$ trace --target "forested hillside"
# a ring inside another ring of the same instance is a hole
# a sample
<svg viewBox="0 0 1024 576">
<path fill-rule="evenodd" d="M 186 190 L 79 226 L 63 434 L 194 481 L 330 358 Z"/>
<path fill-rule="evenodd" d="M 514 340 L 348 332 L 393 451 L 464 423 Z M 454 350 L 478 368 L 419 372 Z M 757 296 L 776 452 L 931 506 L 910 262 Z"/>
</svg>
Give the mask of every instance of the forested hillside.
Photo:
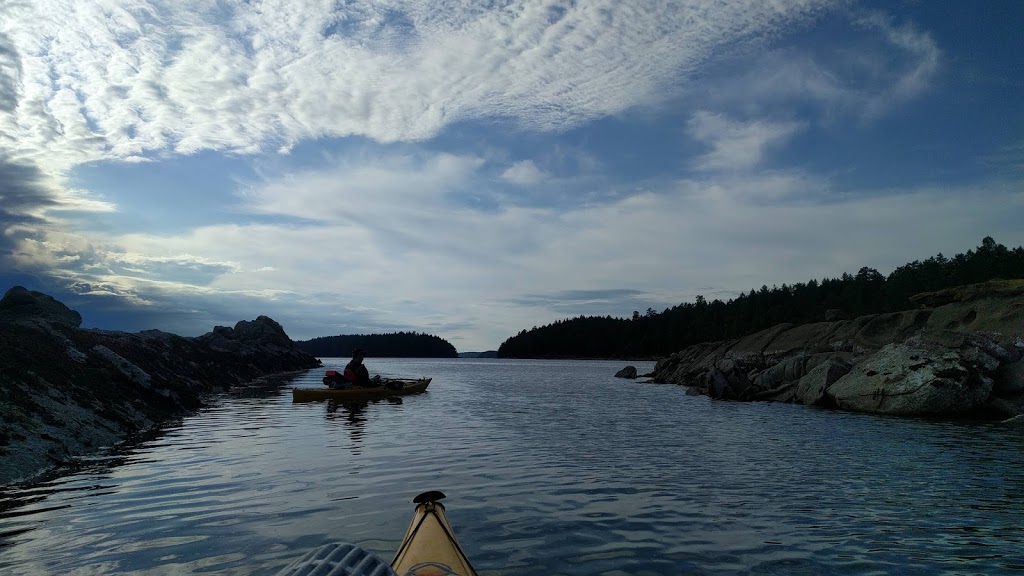
<svg viewBox="0 0 1024 576">
<path fill-rule="evenodd" d="M 295 343 L 300 350 L 318 357 L 349 357 L 354 348 L 364 348 L 368 357 L 406 357 L 429 358 L 457 358 L 458 354 L 454 346 L 440 337 L 414 332 L 396 332 L 398 333 L 359 335 L 344 335 L 321 337 L 305 341 L 299 341 Z"/>
<path fill-rule="evenodd" d="M 726 302 L 716 300 L 709 302 L 699 295 L 694 303 L 684 303 L 660 312 L 649 308 L 644 314 L 634 312 L 632 318 L 578 317 L 523 331 L 505 341 L 499 348 L 499 357 L 538 358 L 568 357 L 575 358 L 650 358 L 668 355 L 692 344 L 738 337 L 784 322 L 798 324 L 825 320 L 827 313 L 844 318 L 909 309 L 915 306 L 908 299 L 915 294 L 1000 278 L 1024 278 L 1024 247 L 1009 249 L 987 236 L 977 248 L 951 258 L 939 254 L 922 261 L 913 261 L 884 276 L 875 269 L 864 267 L 855 274 L 770 287 L 764 286 Z"/>
</svg>

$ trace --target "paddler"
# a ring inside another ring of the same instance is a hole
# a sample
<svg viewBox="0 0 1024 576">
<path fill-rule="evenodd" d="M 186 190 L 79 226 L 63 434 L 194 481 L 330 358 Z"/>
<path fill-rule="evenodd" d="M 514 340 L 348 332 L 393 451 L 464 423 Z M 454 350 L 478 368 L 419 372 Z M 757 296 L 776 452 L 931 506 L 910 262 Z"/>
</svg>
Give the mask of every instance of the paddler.
<svg viewBox="0 0 1024 576">
<path fill-rule="evenodd" d="M 371 378 L 366 367 L 363 363 L 365 356 L 365 351 L 361 348 L 355 348 L 352 352 L 352 359 L 346 366 L 343 373 L 344 378 L 354 386 L 366 388 L 375 388 L 383 385 L 381 377 L 378 374 Z"/>
</svg>

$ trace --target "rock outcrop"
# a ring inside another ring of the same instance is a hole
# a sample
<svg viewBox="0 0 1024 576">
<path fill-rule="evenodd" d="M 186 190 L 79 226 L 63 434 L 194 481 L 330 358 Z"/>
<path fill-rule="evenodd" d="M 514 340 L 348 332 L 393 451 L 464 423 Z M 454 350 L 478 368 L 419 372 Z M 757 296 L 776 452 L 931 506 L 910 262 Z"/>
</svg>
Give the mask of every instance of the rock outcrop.
<svg viewBox="0 0 1024 576">
<path fill-rule="evenodd" d="M 629 365 L 620 370 L 614 376 L 620 378 L 634 379 L 638 377 L 638 372 L 635 366 Z"/>
<path fill-rule="evenodd" d="M 204 336 L 189 338 L 154 330 L 130 333 L 81 328 L 81 315 L 49 296 L 14 286 L 0 301 L 0 483 L 31 477 L 42 470 L 118 442 L 131 435 L 199 409 L 212 394 L 276 374 L 318 367 L 321 361 L 297 349 L 278 323 L 264 316 L 229 327 L 218 327 Z"/>
<path fill-rule="evenodd" d="M 1024 281 L 995 281 L 916 296 L 913 301 L 923 307 L 914 310 L 794 326 L 786 323 L 736 340 L 696 344 L 657 362 L 652 381 L 688 386 L 690 394 L 703 394 L 715 399 L 784 401 L 871 413 L 949 418 L 976 417 L 1010 419 L 1024 414 Z"/>
</svg>

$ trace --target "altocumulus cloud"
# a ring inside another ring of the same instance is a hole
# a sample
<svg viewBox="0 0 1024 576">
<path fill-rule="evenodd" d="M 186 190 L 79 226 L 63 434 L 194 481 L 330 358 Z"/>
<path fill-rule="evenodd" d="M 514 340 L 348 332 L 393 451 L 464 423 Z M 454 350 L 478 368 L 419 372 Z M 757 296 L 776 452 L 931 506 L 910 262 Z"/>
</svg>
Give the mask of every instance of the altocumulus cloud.
<svg viewBox="0 0 1024 576">
<path fill-rule="evenodd" d="M 92 3 L 43 1 L 9 7 L 4 32 L 20 53 L 21 112 L 5 116 L 0 126 L 19 139 L 21 153 L 47 167 L 111 157 L 126 158 L 167 150 L 185 153 L 208 149 L 250 152 L 269 146 L 288 147 L 309 137 L 363 135 L 385 142 L 429 138 L 454 120 L 501 116 L 525 128 L 562 130 L 665 97 L 680 71 L 699 69 L 718 46 L 766 34 L 814 14 L 826 2 L 766 3 L 750 0 L 720 3 L 712 10 L 698 2 L 662 2 L 637 11 L 618 2 L 590 2 L 570 8 L 553 1 L 512 2 L 496 10 L 432 2 L 351 3 L 324 11 L 322 2 L 298 1 L 247 4 L 154 2 Z"/>
</svg>

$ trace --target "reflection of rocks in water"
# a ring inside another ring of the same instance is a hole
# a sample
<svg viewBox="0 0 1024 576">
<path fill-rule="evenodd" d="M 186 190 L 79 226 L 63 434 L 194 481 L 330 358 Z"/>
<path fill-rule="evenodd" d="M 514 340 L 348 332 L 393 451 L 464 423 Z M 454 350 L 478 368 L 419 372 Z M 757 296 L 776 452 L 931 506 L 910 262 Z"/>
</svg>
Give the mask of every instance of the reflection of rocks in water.
<svg viewBox="0 0 1024 576">
<path fill-rule="evenodd" d="M 294 380 L 294 373 L 284 373 L 267 376 L 244 384 L 233 386 L 227 393 L 228 397 L 237 398 L 267 399 L 282 396 L 282 390 L 286 384 Z"/>
<path fill-rule="evenodd" d="M 45 523 L 39 521 L 40 515 L 50 514 L 55 510 L 72 507 L 72 500 L 116 494 L 121 486 L 114 473 L 127 464 L 147 461 L 147 444 L 162 439 L 171 427 L 153 429 L 134 435 L 124 442 L 105 449 L 92 455 L 73 457 L 26 480 L 7 484 L 0 491 L 0 521 L 3 525 L 0 531 L 0 548 L 15 541 L 10 538 L 45 527 Z M 74 476 L 74 480 L 70 482 L 63 479 Z"/>
</svg>

